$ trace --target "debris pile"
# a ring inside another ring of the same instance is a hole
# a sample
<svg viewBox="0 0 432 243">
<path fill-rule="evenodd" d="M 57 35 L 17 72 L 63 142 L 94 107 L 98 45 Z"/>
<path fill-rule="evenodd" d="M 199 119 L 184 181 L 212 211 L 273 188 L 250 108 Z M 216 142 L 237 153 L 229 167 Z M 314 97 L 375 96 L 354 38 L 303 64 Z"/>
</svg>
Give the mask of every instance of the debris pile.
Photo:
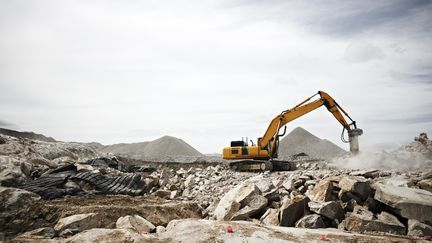
<svg viewBox="0 0 432 243">
<path fill-rule="evenodd" d="M 422 167 L 408 169 L 395 167 L 391 170 L 373 169 L 359 170 L 330 167 L 324 160 L 312 161 L 306 152 L 295 155 L 303 166 L 298 166 L 299 170 L 257 173 L 231 171 L 225 163 L 209 164 L 204 167 L 193 166 L 173 167 L 166 165 L 152 168 L 145 165 L 132 166 L 115 158 L 99 157 L 88 148 L 56 142 L 49 153 L 48 144 L 26 140 L 18 140 L 5 137 L 5 143 L 0 144 L 0 151 L 7 166 L 8 177 L 1 180 L 0 195 L 0 228 L 7 234 L 0 237 L 14 237 L 17 242 L 47 239 L 69 242 L 105 241 L 109 242 L 130 241 L 158 242 L 175 241 L 181 242 L 238 240 L 243 241 L 275 240 L 298 241 L 316 241 L 321 240 L 348 241 L 354 239 L 371 242 L 394 241 L 409 242 L 413 239 L 426 239 L 432 235 L 432 170 Z M 425 134 L 407 146 L 407 150 L 413 149 L 412 153 L 428 154 L 430 141 Z M 47 163 L 46 167 L 37 167 L 39 160 L 29 160 L 36 157 Z"/>
<path fill-rule="evenodd" d="M 432 159 L 432 140 L 429 139 L 426 133 L 421 133 L 419 136 L 414 138 L 414 141 L 405 146 L 405 150 L 409 151 L 410 152 L 414 152 L 421 153 L 427 157 L 428 159 Z"/>
<path fill-rule="evenodd" d="M 337 228 L 359 233 L 376 232 L 404 235 L 413 235 L 422 236 L 427 235 L 432 226 L 432 192 L 417 188 L 417 184 L 411 184 L 411 187 L 398 187 L 387 183 L 396 174 L 388 174 L 382 178 L 378 171 L 353 172 L 343 171 L 336 172 L 327 170 L 328 175 L 314 171 L 289 174 L 279 171 L 280 177 L 267 178 L 262 175 L 253 177 L 236 186 L 223 196 L 213 213 L 213 218 L 219 220 L 249 220 L 269 225 L 306 228 Z M 432 172 L 413 174 L 413 178 L 423 178 Z M 418 230 L 414 232 L 407 222 L 416 222 Z"/>
<path fill-rule="evenodd" d="M 54 142 L 47 142 L 1 135 L 0 136 L 5 143 L 0 144 L 0 186 L 18 186 L 30 179 L 38 178 L 45 173 L 56 169 L 60 166 L 75 163 L 84 162 L 90 159 L 97 157 L 97 152 L 88 146 L 78 143 Z"/>
</svg>

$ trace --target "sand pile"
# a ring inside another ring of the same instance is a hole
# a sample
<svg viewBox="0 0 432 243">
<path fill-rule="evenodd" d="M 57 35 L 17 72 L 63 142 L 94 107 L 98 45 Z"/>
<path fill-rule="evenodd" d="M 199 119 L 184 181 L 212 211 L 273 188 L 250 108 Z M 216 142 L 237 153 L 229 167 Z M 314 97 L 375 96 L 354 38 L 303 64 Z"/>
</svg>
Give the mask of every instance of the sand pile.
<svg viewBox="0 0 432 243">
<path fill-rule="evenodd" d="M 301 127 L 297 127 L 287 135 L 280 141 L 279 152 L 279 158 L 285 158 L 301 153 L 305 153 L 309 156 L 313 158 L 329 159 L 337 157 L 346 154 L 347 152 L 338 146 L 331 142 L 325 139 L 321 139 L 317 137 Z"/>
<path fill-rule="evenodd" d="M 141 159 L 153 158 L 157 158 L 171 156 L 203 156 L 200 152 L 182 140 L 174 137 L 168 136 L 164 136 L 160 138 L 153 141 L 127 144 L 123 143 L 106 146 L 100 151 L 106 153 L 111 153 Z"/>
</svg>

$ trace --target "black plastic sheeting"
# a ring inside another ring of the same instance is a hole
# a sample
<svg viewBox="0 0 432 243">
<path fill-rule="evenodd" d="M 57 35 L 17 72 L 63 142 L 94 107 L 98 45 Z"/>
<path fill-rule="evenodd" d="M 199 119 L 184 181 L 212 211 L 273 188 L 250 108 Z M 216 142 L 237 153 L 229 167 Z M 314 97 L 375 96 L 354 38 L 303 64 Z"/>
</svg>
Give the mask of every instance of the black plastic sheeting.
<svg viewBox="0 0 432 243">
<path fill-rule="evenodd" d="M 77 168 L 73 163 L 57 168 L 47 175 L 42 176 L 34 180 L 28 182 L 21 186 L 22 189 L 36 193 L 46 199 L 51 199 L 61 197 L 67 195 L 83 195 L 91 193 L 104 194 L 121 194 L 134 196 L 143 194 L 149 190 L 141 179 L 141 175 L 137 173 L 130 173 L 118 176 L 112 176 L 104 175 L 99 172 L 77 172 Z M 125 168 L 123 164 L 117 160 L 114 160 L 106 158 L 98 158 L 96 159 L 90 160 L 85 163 L 97 167 L 109 167 L 121 170 Z M 79 184 L 79 182 L 84 182 L 89 185 L 94 189 L 94 192 L 87 192 L 78 188 L 65 188 L 64 185 L 70 180 Z"/>
</svg>

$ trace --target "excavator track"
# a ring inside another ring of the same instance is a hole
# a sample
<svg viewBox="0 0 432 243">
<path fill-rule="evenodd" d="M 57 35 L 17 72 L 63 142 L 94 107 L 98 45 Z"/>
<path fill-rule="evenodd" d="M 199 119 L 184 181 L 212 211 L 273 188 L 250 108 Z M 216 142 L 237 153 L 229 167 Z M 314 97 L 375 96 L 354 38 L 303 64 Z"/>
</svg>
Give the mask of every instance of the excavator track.
<svg viewBox="0 0 432 243">
<path fill-rule="evenodd" d="M 295 170 L 295 163 L 291 161 L 285 161 L 271 160 L 273 161 L 257 160 L 250 159 L 246 160 L 237 160 L 229 163 L 230 168 L 235 171 L 246 172 L 254 172 L 275 171 L 286 171 Z"/>
<path fill-rule="evenodd" d="M 292 161 L 273 160 L 272 160 L 273 171 L 292 171 L 297 169 L 296 162 Z"/>
</svg>

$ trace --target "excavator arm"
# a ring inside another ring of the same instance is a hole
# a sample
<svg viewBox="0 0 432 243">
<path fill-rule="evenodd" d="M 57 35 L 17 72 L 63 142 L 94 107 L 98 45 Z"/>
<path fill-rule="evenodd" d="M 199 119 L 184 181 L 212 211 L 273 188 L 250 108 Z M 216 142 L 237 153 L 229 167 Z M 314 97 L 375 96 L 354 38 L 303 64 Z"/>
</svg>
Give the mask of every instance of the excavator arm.
<svg viewBox="0 0 432 243">
<path fill-rule="evenodd" d="M 322 91 L 318 91 L 318 93 L 308 98 L 299 104 L 290 109 L 284 111 L 273 119 L 267 129 L 262 138 L 258 139 L 258 146 L 263 150 L 268 150 L 270 157 L 274 157 L 278 149 L 279 135 L 279 130 L 288 123 L 320 107 L 324 105 L 334 116 L 348 133 L 350 139 L 351 151 L 355 152 L 358 148 L 357 136 L 362 134 L 361 129 L 357 129 L 356 124 L 347 113 L 338 104 L 330 95 Z M 319 94 L 320 98 L 312 101 L 311 100 Z M 345 117 L 349 118 L 350 124 L 346 121 Z"/>
</svg>

